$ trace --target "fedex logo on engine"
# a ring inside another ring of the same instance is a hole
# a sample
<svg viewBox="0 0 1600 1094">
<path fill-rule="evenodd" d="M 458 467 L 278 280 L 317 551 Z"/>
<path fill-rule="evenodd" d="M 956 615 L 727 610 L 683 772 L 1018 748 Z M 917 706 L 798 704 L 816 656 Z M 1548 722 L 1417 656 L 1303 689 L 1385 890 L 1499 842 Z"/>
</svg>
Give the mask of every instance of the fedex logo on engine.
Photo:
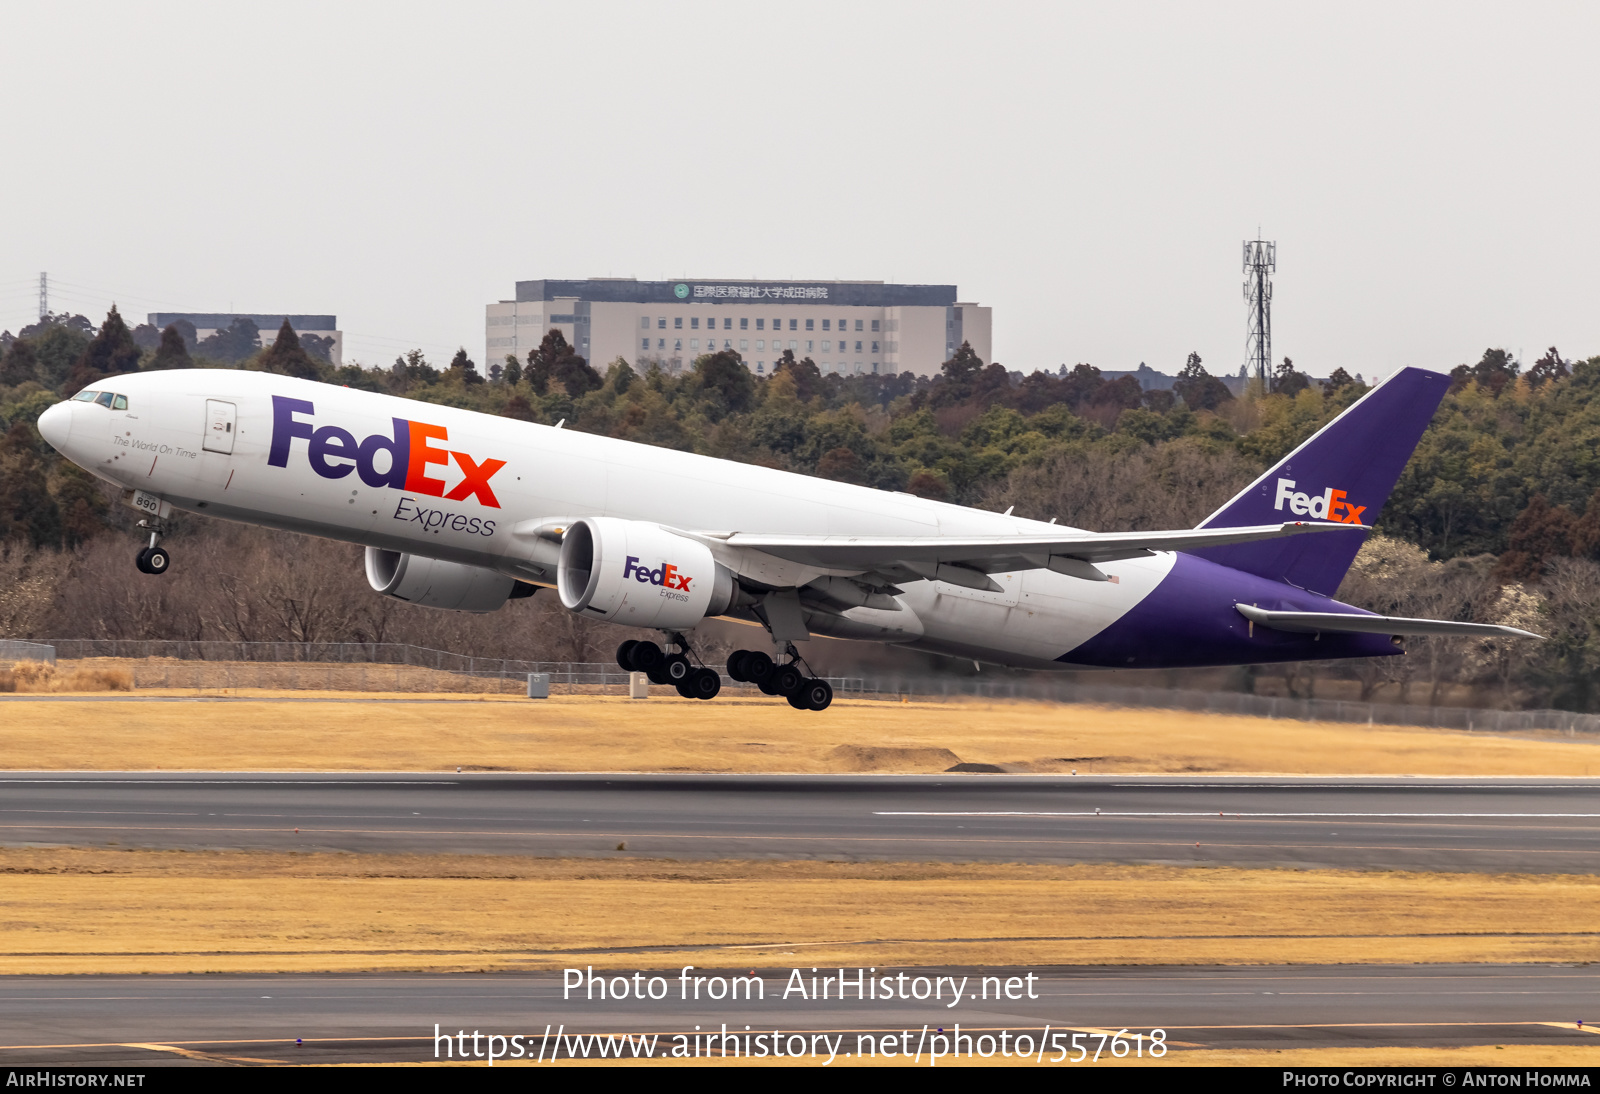
<svg viewBox="0 0 1600 1094">
<path fill-rule="evenodd" d="M 660 567 L 653 569 L 639 565 L 640 559 L 635 556 L 626 556 L 624 571 L 624 581 L 631 576 L 639 582 L 660 586 L 668 590 L 689 591 L 692 578 L 678 571 L 672 563 L 665 563 Z"/>
<path fill-rule="evenodd" d="M 308 420 L 298 420 L 296 415 L 314 416 L 314 405 L 309 401 L 274 395 L 272 436 L 268 464 L 286 468 L 294 439 L 307 440 L 307 457 L 313 471 L 323 478 L 341 479 L 354 470 L 368 487 L 386 487 L 458 501 L 473 497 L 484 506 L 501 508 L 489 481 L 507 462 L 496 459 L 475 460 L 468 454 L 431 445 L 448 440 L 446 427 L 393 417 L 392 434 L 377 433 L 358 441 L 350 431 L 334 425 L 315 426 Z M 445 480 L 429 475 L 430 465 L 449 465 L 452 459 L 464 477 L 446 492 Z"/>
<path fill-rule="evenodd" d="M 1296 481 L 1278 478 L 1275 509 L 1283 510 L 1286 502 L 1292 514 L 1308 515 L 1318 519 L 1344 523 L 1361 524 L 1361 516 L 1366 507 L 1353 505 L 1346 501 L 1346 491 L 1328 488 L 1320 495 L 1311 495 L 1295 491 Z"/>
</svg>

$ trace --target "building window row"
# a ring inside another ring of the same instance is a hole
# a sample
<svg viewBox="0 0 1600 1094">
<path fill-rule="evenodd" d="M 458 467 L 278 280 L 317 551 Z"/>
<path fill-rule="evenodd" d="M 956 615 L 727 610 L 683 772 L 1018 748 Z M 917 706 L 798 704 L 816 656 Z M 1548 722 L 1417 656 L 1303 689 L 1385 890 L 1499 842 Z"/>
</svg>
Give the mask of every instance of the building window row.
<svg viewBox="0 0 1600 1094">
<path fill-rule="evenodd" d="M 701 330 L 702 317 L 690 315 L 688 330 Z M 734 330 L 734 317 L 721 317 L 721 330 Z M 662 330 L 668 329 L 668 317 L 659 316 L 654 318 L 656 328 Z M 717 329 L 718 317 L 705 317 L 704 321 L 706 330 Z M 684 330 L 684 316 L 671 317 L 673 329 Z M 754 330 L 766 330 L 768 320 L 759 317 L 754 320 Z M 739 317 L 739 330 L 749 330 L 751 321 L 749 317 Z M 783 329 L 783 319 L 774 317 L 771 321 L 771 329 L 775 331 Z M 809 318 L 804 320 L 805 330 L 815 331 L 818 320 Z M 836 329 L 842 332 L 849 329 L 850 320 L 838 319 Z M 827 331 L 834 329 L 832 320 L 822 318 L 820 330 Z M 795 331 L 800 330 L 798 318 L 792 318 L 788 320 L 788 330 Z M 867 321 L 858 319 L 854 321 L 854 331 L 865 331 Z M 641 316 L 641 329 L 651 329 L 651 316 Z M 880 331 L 881 320 L 870 320 L 870 330 L 875 333 Z"/>
</svg>

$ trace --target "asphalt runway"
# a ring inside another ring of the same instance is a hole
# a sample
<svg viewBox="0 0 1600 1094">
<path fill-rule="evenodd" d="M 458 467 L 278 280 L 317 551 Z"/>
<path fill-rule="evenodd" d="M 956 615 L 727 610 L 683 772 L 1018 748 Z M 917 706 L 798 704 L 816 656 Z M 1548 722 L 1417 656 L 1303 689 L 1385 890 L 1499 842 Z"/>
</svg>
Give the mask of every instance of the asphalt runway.
<svg viewBox="0 0 1600 1094">
<path fill-rule="evenodd" d="M 699 775 L 11 773 L 0 777 L 0 844 L 28 845 L 614 856 L 620 842 L 630 855 L 678 858 L 795 858 L 1039 862 L 1133 862 L 1390 868 L 1452 871 L 1591 872 L 1600 865 L 1600 779 L 1081 777 L 974 775 L 912 776 L 717 776 Z"/>
<path fill-rule="evenodd" d="M 908 974 L 896 996 L 930 988 L 914 977 L 952 977 L 967 989 L 955 1007 L 946 981 L 940 1000 L 855 999 L 853 968 L 845 1000 L 782 998 L 791 969 L 694 970 L 693 976 L 759 975 L 762 996 L 746 1001 L 683 1000 L 679 968 L 661 970 L 661 1001 L 564 999 L 560 974 L 0 977 L 0 1066 L 148 1066 L 160 1064 L 394 1062 L 434 1059 L 434 1032 L 473 1034 L 520 1035 L 527 1056 L 596 1052 L 591 1034 L 657 1034 L 654 1055 L 669 1051 L 674 1035 L 729 1031 L 791 1035 L 845 1034 L 837 1054 L 856 1053 L 870 1032 L 877 1048 L 911 1051 L 941 1029 L 971 1035 L 1030 1034 L 1036 1047 L 1051 1043 L 1045 1029 L 1064 1035 L 1063 1065 L 1072 1058 L 1071 1033 L 1080 1031 L 1086 1054 L 1113 1050 L 1107 1035 L 1141 1033 L 1146 1047 L 1156 1029 L 1172 1053 L 1202 1048 L 1285 1049 L 1328 1046 L 1574 1045 L 1600 1047 L 1585 1017 L 1600 1019 L 1600 971 L 1585 967 L 1427 965 L 1379 966 L 961 969 L 879 969 L 879 974 Z M 1017 976 L 1013 999 L 996 1000 L 1005 983 L 981 984 L 981 976 Z M 613 976 L 632 976 L 633 966 L 603 970 Z M 992 997 L 974 999 L 981 985 Z"/>
</svg>

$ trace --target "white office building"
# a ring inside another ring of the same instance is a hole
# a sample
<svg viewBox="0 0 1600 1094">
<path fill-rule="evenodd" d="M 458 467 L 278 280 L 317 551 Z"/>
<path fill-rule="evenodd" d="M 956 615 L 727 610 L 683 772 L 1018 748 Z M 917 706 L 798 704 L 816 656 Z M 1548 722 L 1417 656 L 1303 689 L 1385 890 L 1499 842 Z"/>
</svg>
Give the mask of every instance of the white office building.
<svg viewBox="0 0 1600 1094">
<path fill-rule="evenodd" d="M 555 328 L 600 371 L 619 356 L 640 370 L 654 363 L 673 371 L 690 366 L 700 355 L 723 350 L 735 350 L 754 373 L 768 374 L 787 349 L 798 359 L 811 358 L 824 373 L 935 373 L 965 340 L 985 362 L 991 360 L 991 308 L 960 302 L 954 285 L 894 285 L 876 281 L 798 282 L 696 280 L 644 282 L 633 279 L 518 281 L 515 298 L 486 305 L 486 364 L 496 364 L 510 354 L 523 362 L 550 329 Z"/>
</svg>

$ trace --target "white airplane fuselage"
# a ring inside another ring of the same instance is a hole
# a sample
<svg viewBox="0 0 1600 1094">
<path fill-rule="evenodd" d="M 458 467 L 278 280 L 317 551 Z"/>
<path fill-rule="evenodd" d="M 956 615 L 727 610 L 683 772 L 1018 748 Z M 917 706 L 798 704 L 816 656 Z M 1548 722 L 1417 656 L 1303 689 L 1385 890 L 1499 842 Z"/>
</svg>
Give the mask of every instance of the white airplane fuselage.
<svg viewBox="0 0 1600 1094">
<path fill-rule="evenodd" d="M 756 532 L 853 536 L 1010 536 L 1061 533 L 1062 527 L 926 499 L 418 401 L 258 372 L 198 369 L 114 376 L 92 387 L 116 395 L 112 406 L 73 400 L 50 408 L 39 422 L 42 433 L 63 455 L 116 486 L 180 510 L 483 568 L 533 584 L 552 585 L 562 524 L 585 517 L 615 517 L 699 533 Z M 1313 608 L 1327 599 L 1171 551 L 1099 565 L 1110 580 L 1086 580 L 1042 568 L 990 574 L 999 592 L 930 580 L 901 582 L 898 612 L 862 608 L 809 617 L 813 633 L 890 642 L 983 661 L 1023 667 L 1072 667 L 1076 664 L 1150 665 L 1292 659 L 1283 643 L 1249 657 L 1256 631 L 1234 611 L 1217 614 L 1216 636 L 1183 634 L 1187 658 L 1153 640 L 1151 656 L 1099 650 L 1074 659 L 1169 580 L 1180 559 L 1210 587 L 1233 583 L 1232 599 Z M 791 566 L 771 584 L 799 585 L 828 573 Z M 1325 643 L 1319 655 L 1338 655 Z"/>
</svg>

